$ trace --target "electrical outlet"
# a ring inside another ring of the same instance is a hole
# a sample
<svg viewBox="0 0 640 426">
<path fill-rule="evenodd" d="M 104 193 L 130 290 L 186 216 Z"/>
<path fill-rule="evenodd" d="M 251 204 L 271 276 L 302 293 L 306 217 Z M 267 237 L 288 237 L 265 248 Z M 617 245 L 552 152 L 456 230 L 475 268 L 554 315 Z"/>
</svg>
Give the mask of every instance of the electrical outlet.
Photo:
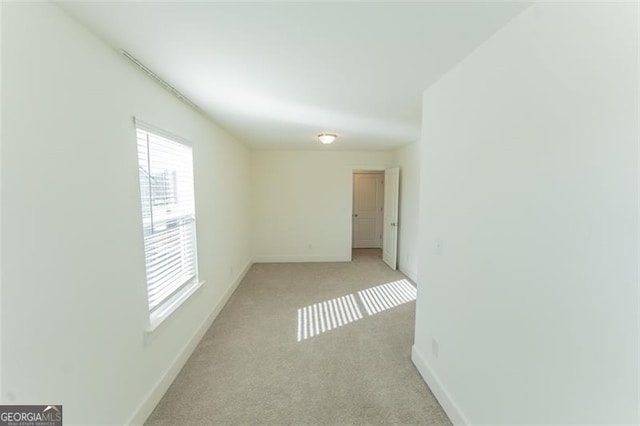
<svg viewBox="0 0 640 426">
<path fill-rule="evenodd" d="M 435 358 L 438 358 L 439 356 L 439 345 L 438 341 L 434 338 L 432 338 L 432 351 Z"/>
</svg>

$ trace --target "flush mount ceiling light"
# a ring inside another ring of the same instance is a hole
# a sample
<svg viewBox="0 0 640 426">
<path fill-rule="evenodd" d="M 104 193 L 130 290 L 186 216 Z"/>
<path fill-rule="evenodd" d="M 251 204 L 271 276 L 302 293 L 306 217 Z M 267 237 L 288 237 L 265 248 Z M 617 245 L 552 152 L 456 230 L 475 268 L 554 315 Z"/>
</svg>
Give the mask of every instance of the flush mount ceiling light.
<svg viewBox="0 0 640 426">
<path fill-rule="evenodd" d="M 334 134 L 326 133 L 320 133 L 322 134 L 318 134 L 318 138 L 322 144 L 329 144 L 333 143 L 336 139 L 338 137 Z"/>
</svg>

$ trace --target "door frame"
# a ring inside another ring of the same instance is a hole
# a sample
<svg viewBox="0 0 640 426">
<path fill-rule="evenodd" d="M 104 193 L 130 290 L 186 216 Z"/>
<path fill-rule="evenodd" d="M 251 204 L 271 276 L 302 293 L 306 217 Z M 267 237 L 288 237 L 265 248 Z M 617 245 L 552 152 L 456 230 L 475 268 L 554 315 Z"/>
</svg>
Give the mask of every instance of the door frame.
<svg viewBox="0 0 640 426">
<path fill-rule="evenodd" d="M 352 167 L 350 174 L 350 208 L 348 209 L 349 213 L 348 245 L 347 249 L 349 262 L 353 261 L 352 253 L 353 241 L 353 216 L 354 212 L 353 207 L 354 185 L 354 173 L 384 173 L 385 170 L 391 166 L 360 166 L 358 167 Z"/>
</svg>

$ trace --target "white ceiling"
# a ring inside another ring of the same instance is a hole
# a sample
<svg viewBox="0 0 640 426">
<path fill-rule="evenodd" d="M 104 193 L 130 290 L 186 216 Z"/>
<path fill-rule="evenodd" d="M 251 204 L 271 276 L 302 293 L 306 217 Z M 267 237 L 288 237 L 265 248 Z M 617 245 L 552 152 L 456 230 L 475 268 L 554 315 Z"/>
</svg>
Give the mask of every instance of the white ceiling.
<svg viewBox="0 0 640 426">
<path fill-rule="evenodd" d="M 64 2 L 61 6 L 114 47 L 126 50 L 197 104 L 216 122 L 236 137 L 254 148 L 319 149 L 316 134 L 323 131 L 336 132 L 340 138 L 329 149 L 362 150 L 386 150 L 419 140 L 421 123 L 421 100 L 423 91 L 516 15 L 529 6 L 529 2 L 451 2 L 447 3 L 335 2 L 260 2 L 256 3 L 182 2 Z"/>
</svg>

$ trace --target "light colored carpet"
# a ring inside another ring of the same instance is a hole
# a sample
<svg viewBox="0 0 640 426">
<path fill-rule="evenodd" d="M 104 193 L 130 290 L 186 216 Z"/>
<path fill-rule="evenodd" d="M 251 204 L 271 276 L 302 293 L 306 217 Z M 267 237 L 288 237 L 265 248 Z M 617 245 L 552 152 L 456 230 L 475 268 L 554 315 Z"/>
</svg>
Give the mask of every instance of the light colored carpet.
<svg viewBox="0 0 640 426">
<path fill-rule="evenodd" d="M 409 358 L 413 339 L 415 302 L 403 303 L 372 315 L 367 313 L 358 295 L 360 290 L 404 279 L 403 275 L 388 268 L 379 257 L 379 250 L 355 250 L 353 263 L 258 264 L 254 265 L 204 337 L 187 363 L 147 421 L 146 425 L 269 424 L 399 424 L 450 425 L 448 418 L 419 375 Z M 298 309 L 349 294 L 353 294 L 363 318 L 328 330 L 334 323 L 328 312 L 325 332 L 298 341 Z"/>
</svg>

